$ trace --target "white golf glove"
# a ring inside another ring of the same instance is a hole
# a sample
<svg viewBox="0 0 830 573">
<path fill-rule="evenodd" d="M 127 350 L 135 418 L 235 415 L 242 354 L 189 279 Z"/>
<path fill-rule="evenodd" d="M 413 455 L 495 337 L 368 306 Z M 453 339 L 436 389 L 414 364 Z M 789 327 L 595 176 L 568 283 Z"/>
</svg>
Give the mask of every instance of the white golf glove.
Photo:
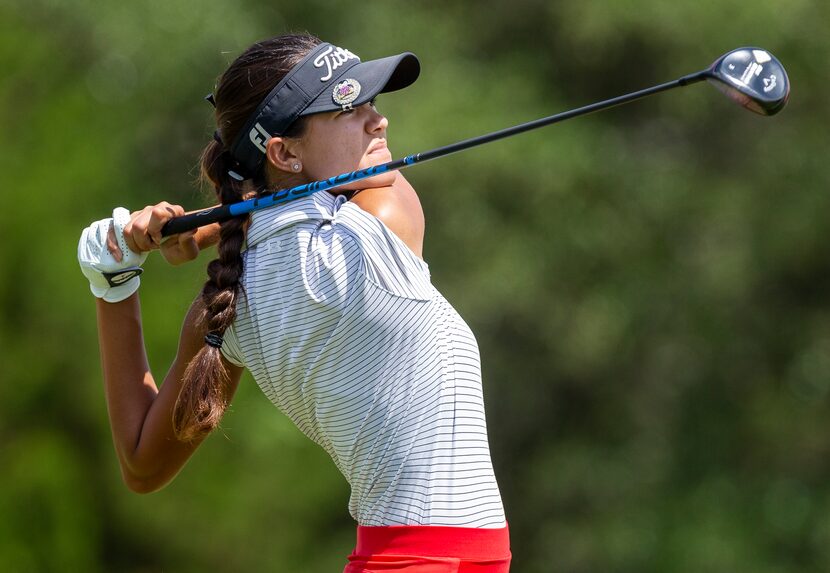
<svg viewBox="0 0 830 573">
<path fill-rule="evenodd" d="M 130 250 L 124 238 L 124 227 L 130 220 L 130 213 L 126 208 L 119 207 L 113 210 L 113 216 L 93 223 L 82 232 L 78 247 L 78 259 L 83 273 L 90 282 L 90 290 L 97 297 L 111 303 L 119 302 L 129 297 L 139 288 L 140 282 L 139 275 L 144 271 L 140 266 L 146 259 L 148 253 L 136 253 Z M 114 227 L 115 235 L 124 257 L 119 263 L 108 250 L 106 244 L 110 224 Z"/>
</svg>

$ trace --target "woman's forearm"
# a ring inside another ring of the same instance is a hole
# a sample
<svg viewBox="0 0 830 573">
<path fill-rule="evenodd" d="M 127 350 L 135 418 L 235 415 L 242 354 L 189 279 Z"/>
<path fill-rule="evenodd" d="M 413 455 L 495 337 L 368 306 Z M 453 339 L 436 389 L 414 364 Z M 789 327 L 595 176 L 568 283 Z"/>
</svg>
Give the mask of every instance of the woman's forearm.
<svg viewBox="0 0 830 573">
<path fill-rule="evenodd" d="M 139 299 L 136 293 L 120 303 L 108 303 L 98 299 L 97 306 L 99 341 L 105 386 L 105 393 L 115 449 L 124 470 L 131 469 L 133 456 L 140 440 L 142 428 L 148 412 L 158 392 L 150 371 L 143 340 Z"/>
<path fill-rule="evenodd" d="M 172 417 L 184 368 L 195 351 L 188 352 L 181 361 L 181 350 L 170 370 L 160 391 L 156 385 L 150 370 L 144 344 L 138 294 L 134 294 L 124 301 L 114 304 L 97 301 L 99 339 L 105 386 L 105 392 L 114 444 L 121 467 L 123 477 L 129 488 L 142 493 L 157 490 L 173 478 L 200 442 L 184 443 L 175 438 L 172 422 Z"/>
<path fill-rule="evenodd" d="M 137 293 L 121 302 L 113 304 L 98 300 L 97 305 L 100 346 L 105 385 L 105 391 L 114 444 L 125 482 L 132 490 L 142 493 L 158 490 L 174 477 L 203 440 L 184 442 L 177 439 L 173 426 L 173 415 L 186 366 L 204 344 L 204 329 L 199 324 L 199 312 L 197 306 L 192 306 L 185 319 L 176 357 L 159 390 L 151 374 L 144 346 L 139 299 Z M 226 362 L 225 367 L 228 377 L 228 398 L 232 397 L 243 370 Z"/>
</svg>

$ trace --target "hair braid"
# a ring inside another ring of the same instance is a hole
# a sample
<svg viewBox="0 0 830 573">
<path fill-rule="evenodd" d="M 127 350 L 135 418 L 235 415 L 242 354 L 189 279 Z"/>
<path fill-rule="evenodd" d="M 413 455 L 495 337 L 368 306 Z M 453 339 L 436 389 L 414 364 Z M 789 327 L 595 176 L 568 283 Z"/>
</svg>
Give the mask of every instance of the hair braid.
<svg viewBox="0 0 830 573">
<path fill-rule="evenodd" d="M 205 344 L 189 364 L 185 372 L 180 393 L 174 411 L 174 430 L 178 440 L 191 441 L 206 435 L 217 426 L 227 406 L 228 398 L 228 375 L 224 367 L 219 348 Z M 202 290 L 200 300 L 200 322 L 207 332 L 222 335 L 233 322 L 236 314 L 236 305 L 243 269 L 241 250 L 244 239 L 244 227 L 248 215 L 227 220 L 221 223 L 218 257 L 210 262 L 207 269 L 208 278 Z M 223 205 L 241 200 L 245 191 L 245 186 L 228 175 L 228 171 L 235 163 L 226 149 L 218 142 L 210 142 L 202 157 L 202 172 L 214 185 Z"/>
<path fill-rule="evenodd" d="M 256 43 L 237 58 L 219 79 L 214 97 L 218 130 L 216 137 L 204 149 L 201 159 L 201 174 L 214 188 L 222 204 L 235 203 L 267 187 L 265 169 L 251 175 L 252 179 L 240 181 L 229 174 L 238 170 L 238 165 L 228 149 L 259 104 L 273 88 L 320 40 L 313 36 L 301 34 L 283 36 Z M 188 364 L 173 414 L 174 432 L 179 440 L 189 441 L 203 437 L 217 426 L 227 406 L 229 395 L 229 380 L 219 349 L 206 343 Z M 207 334 L 222 335 L 234 322 L 243 269 L 241 250 L 245 238 L 243 229 L 250 216 L 244 215 L 221 222 L 218 258 L 210 262 L 207 269 L 208 279 L 203 288 L 200 299 L 201 322 Z M 305 129 L 305 123 L 301 117 L 285 130 L 282 137 L 300 137 Z"/>
</svg>

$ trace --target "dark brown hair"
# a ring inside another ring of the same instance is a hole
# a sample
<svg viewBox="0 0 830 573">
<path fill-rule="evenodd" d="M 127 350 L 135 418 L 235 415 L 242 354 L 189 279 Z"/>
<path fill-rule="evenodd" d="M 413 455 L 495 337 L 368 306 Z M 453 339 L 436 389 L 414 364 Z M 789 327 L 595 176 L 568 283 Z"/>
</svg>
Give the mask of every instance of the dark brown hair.
<svg viewBox="0 0 830 573">
<path fill-rule="evenodd" d="M 238 181 L 228 174 L 237 165 L 228 149 L 257 107 L 282 78 L 310 51 L 321 42 L 316 37 L 304 34 L 282 36 L 256 43 L 239 56 L 219 78 L 214 95 L 216 120 L 220 142 L 214 138 L 204 149 L 201 156 L 201 178 L 212 186 L 222 204 L 235 203 L 267 188 L 265 165 L 250 180 Z M 205 344 L 191 361 L 186 370 L 173 415 L 174 432 L 179 440 L 190 441 L 205 436 L 217 426 L 227 406 L 228 398 L 228 376 L 223 365 L 219 348 Z M 241 250 L 244 240 L 244 226 L 248 219 L 246 214 L 221 223 L 218 258 L 210 262 L 207 269 L 208 279 L 204 286 L 199 300 L 200 320 L 205 332 L 222 335 L 235 319 L 237 301 L 243 269 Z M 305 122 L 300 118 L 282 136 L 299 137 L 304 130 Z"/>
</svg>

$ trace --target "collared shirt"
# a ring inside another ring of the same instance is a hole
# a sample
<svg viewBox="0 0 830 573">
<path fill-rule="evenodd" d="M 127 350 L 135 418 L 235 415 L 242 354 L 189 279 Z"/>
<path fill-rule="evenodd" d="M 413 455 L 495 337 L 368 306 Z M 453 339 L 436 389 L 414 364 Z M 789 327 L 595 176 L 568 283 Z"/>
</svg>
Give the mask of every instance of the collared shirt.
<svg viewBox="0 0 830 573">
<path fill-rule="evenodd" d="M 485 421 L 478 347 L 470 328 L 431 283 L 428 266 L 378 219 L 342 197 L 321 192 L 303 199 L 253 214 L 243 255 L 244 269 L 235 323 L 226 333 L 222 352 L 233 363 L 248 368 L 266 396 L 308 436 L 327 451 L 351 486 L 350 512 L 361 526 L 438 525 L 469 527 L 503 527 L 505 516 L 490 457 Z"/>
</svg>

